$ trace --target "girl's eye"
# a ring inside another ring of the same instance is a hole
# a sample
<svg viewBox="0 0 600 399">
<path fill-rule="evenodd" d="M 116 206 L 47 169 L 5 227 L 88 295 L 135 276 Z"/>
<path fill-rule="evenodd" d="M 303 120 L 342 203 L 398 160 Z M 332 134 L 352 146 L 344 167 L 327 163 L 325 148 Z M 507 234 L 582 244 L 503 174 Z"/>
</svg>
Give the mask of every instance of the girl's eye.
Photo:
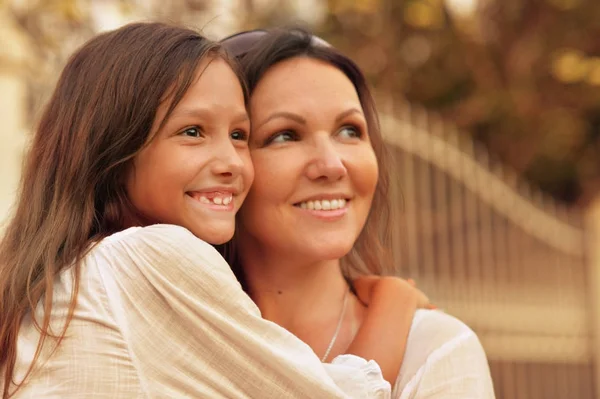
<svg viewBox="0 0 600 399">
<path fill-rule="evenodd" d="M 192 126 L 194 127 L 189 127 L 183 130 L 180 134 L 188 137 L 192 137 L 196 138 L 201 137 L 201 129 L 197 126 Z"/>
<path fill-rule="evenodd" d="M 248 135 L 245 131 L 241 130 L 236 130 L 230 133 L 230 135 L 231 139 L 241 141 L 248 141 Z"/>
<path fill-rule="evenodd" d="M 357 139 L 361 137 L 362 136 L 362 132 L 356 127 L 352 126 L 343 126 L 338 133 L 342 138 L 349 139 Z"/>
<path fill-rule="evenodd" d="M 284 132 L 280 132 L 273 135 L 268 138 L 266 144 L 289 142 L 290 141 L 294 141 L 297 139 L 297 135 L 294 132 L 290 131 L 282 131 Z"/>
</svg>

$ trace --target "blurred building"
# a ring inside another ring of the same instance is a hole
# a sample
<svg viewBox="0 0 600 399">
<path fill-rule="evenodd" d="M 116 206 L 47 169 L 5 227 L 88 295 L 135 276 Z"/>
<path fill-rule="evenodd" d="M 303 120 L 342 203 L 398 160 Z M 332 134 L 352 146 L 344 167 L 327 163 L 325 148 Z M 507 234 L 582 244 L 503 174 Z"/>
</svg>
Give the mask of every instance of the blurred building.
<svg viewBox="0 0 600 399">
<path fill-rule="evenodd" d="M 467 323 L 478 335 L 488 356 L 498 398 L 526 398 L 530 399 L 567 398 L 588 399 L 600 397 L 598 367 L 600 361 L 599 342 L 600 326 L 598 322 L 600 291 L 600 200 L 585 212 L 559 204 L 519 178 L 504 165 L 493 163 L 485 150 L 458 132 L 456 128 L 424 110 L 407 104 L 382 109 L 383 130 L 392 158 L 395 239 L 395 263 L 401 266 L 402 275 L 414 278 L 435 303 Z"/>
</svg>

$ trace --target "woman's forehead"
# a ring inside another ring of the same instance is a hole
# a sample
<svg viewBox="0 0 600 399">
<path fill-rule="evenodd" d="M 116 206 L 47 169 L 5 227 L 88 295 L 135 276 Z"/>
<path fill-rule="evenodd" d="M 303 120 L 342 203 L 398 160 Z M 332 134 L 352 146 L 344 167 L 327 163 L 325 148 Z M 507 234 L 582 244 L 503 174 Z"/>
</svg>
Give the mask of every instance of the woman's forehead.
<svg viewBox="0 0 600 399">
<path fill-rule="evenodd" d="M 252 96 L 253 103 L 264 102 L 276 104 L 288 101 L 296 102 L 309 101 L 314 101 L 315 97 L 324 96 L 331 101 L 340 100 L 360 102 L 354 86 L 348 77 L 337 67 L 324 61 L 307 57 L 296 57 L 276 64 L 269 68 L 257 85 Z"/>
</svg>

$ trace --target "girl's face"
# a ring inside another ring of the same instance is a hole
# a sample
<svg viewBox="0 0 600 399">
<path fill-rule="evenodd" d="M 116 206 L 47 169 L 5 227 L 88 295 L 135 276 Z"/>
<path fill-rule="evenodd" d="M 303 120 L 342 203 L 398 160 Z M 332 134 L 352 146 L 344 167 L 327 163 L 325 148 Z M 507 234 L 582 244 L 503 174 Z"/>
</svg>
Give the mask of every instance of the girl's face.
<svg viewBox="0 0 600 399">
<path fill-rule="evenodd" d="M 315 261 L 340 258 L 349 252 L 363 227 L 369 212 L 378 177 L 377 160 L 370 142 L 365 117 L 356 91 L 350 80 L 334 66 L 312 58 L 297 57 L 279 63 L 270 68 L 256 87 L 250 102 L 252 129 L 250 148 L 256 174 L 256 178 L 239 216 L 240 225 L 239 238 L 246 241 L 243 248 L 255 247 L 258 251 L 289 256 L 301 256 L 308 261 Z"/>
<path fill-rule="evenodd" d="M 235 215 L 246 196 L 253 179 L 253 171 L 248 148 L 249 122 L 244 102 L 243 92 L 238 79 L 228 64 L 220 58 L 212 58 L 201 63 L 194 81 L 162 127 L 158 130 L 169 106 L 169 101 L 163 102 L 157 111 L 153 129 L 157 133 L 150 143 L 134 159 L 132 170 L 127 179 L 127 192 L 132 203 L 146 224 L 159 223 L 179 225 L 188 229 L 198 237 L 212 244 L 220 244 L 229 240 L 234 233 Z"/>
</svg>

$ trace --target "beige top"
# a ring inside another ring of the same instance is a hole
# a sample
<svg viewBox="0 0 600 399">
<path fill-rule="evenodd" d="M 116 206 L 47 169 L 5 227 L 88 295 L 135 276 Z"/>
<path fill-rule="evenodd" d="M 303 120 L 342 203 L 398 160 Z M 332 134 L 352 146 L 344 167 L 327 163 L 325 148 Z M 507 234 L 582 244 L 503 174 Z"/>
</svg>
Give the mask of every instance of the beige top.
<svg viewBox="0 0 600 399">
<path fill-rule="evenodd" d="M 332 364 L 322 364 L 311 348 L 284 329 L 262 318 L 258 308 L 244 292 L 227 264 L 212 246 L 200 240 L 181 226 L 156 225 L 143 228 L 132 228 L 113 235 L 100 242 L 83 260 L 77 306 L 65 338 L 51 356 L 52 340 L 44 349 L 40 365 L 14 398 L 104 398 L 108 399 L 135 398 L 390 398 L 390 384 L 383 380 L 380 369 L 375 362 L 348 355 L 337 357 Z M 23 322 L 19 336 L 15 380 L 20 382 L 33 356 L 40 335 L 29 317 Z M 57 277 L 54 293 L 52 323 L 55 333 L 60 332 L 66 316 L 73 283 L 72 270 L 68 269 Z M 39 307 L 38 317 L 43 314 Z"/>
</svg>

